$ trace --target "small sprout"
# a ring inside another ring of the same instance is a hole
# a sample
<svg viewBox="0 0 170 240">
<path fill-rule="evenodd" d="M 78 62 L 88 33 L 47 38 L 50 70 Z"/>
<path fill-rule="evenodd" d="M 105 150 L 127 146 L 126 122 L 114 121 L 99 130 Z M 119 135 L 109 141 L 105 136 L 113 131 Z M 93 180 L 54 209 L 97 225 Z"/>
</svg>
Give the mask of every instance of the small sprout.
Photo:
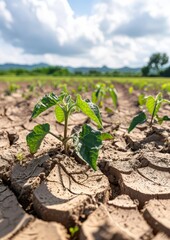
<svg viewBox="0 0 170 240">
<path fill-rule="evenodd" d="M 134 90 L 133 86 L 130 86 L 128 90 L 130 95 L 131 94 L 132 94 Z"/>
<path fill-rule="evenodd" d="M 161 87 L 162 90 L 168 92 L 166 93 L 170 93 L 170 83 L 164 83 Z"/>
<path fill-rule="evenodd" d="M 73 226 L 75 227 L 71 227 L 70 226 L 69 231 L 71 235 L 71 237 L 74 237 L 77 232 L 79 231 L 79 227 L 77 226 Z"/>
<path fill-rule="evenodd" d="M 24 154 L 22 152 L 18 152 L 15 156 L 18 161 L 22 162 L 24 159 Z"/>
<path fill-rule="evenodd" d="M 140 112 L 139 114 L 134 117 L 128 129 L 128 133 L 129 133 L 139 124 L 141 124 L 145 122 L 146 120 L 146 114 L 144 112 Z"/>
<path fill-rule="evenodd" d="M 35 84 L 29 84 L 27 87 L 29 92 L 34 92 L 35 90 Z"/>
<path fill-rule="evenodd" d="M 118 104 L 117 94 L 116 90 L 113 85 L 108 87 L 105 84 L 101 83 L 102 84 L 97 84 L 96 87 L 95 91 L 92 94 L 92 102 L 95 103 L 101 107 L 103 106 L 103 101 L 105 97 L 109 94 L 112 99 L 113 104 L 116 109 Z"/>
<path fill-rule="evenodd" d="M 113 114 L 113 110 L 111 108 L 107 107 L 105 107 L 105 111 L 109 114 Z"/>
<path fill-rule="evenodd" d="M 88 86 L 84 84 L 80 84 L 82 85 L 78 85 L 77 90 L 79 93 L 84 93 L 88 91 Z"/>
<path fill-rule="evenodd" d="M 151 115 L 151 119 L 149 124 L 151 128 L 153 124 L 153 120 L 155 120 L 160 124 L 165 121 L 170 121 L 170 118 L 167 116 L 159 117 L 158 115 L 159 109 L 160 111 L 161 106 L 163 103 L 167 103 L 170 104 L 170 101 L 162 97 L 162 93 L 160 93 L 154 98 L 153 96 L 149 96 L 144 98 L 145 106 L 148 112 Z M 143 111 L 141 112 L 133 118 L 131 122 L 129 127 L 128 132 L 129 133 L 139 124 L 141 124 L 147 121 L 147 116 Z"/>
<path fill-rule="evenodd" d="M 5 95 L 6 95 L 10 96 L 11 94 L 16 92 L 19 88 L 19 85 L 12 83 L 14 84 L 10 84 L 8 88 L 8 89 L 5 90 Z"/>
<path fill-rule="evenodd" d="M 59 84 L 58 86 L 61 91 L 67 93 L 68 93 L 68 91 L 67 84 Z"/>
<path fill-rule="evenodd" d="M 73 145 L 76 153 L 79 157 L 87 163 L 95 170 L 97 169 L 97 160 L 100 147 L 101 148 L 103 140 L 112 139 L 112 136 L 108 133 L 103 133 L 99 130 L 93 129 L 90 125 L 84 124 L 81 131 L 68 136 L 68 120 L 71 114 L 77 111 L 81 111 L 93 121 L 97 125 L 98 129 L 102 129 L 102 122 L 100 113 L 98 107 L 88 99 L 83 100 L 80 95 L 76 95 L 76 100 L 73 100 L 71 96 L 67 93 L 61 93 L 58 97 L 53 93 L 44 96 L 35 106 L 32 115 L 31 119 L 35 118 L 45 111 L 51 107 L 55 107 L 54 111 L 56 120 L 60 123 L 64 122 L 64 129 L 63 136 L 56 135 L 50 131 L 50 126 L 48 123 L 36 125 L 33 130 L 28 134 L 26 138 L 29 149 L 32 154 L 36 153 L 46 135 L 50 134 L 59 140 L 63 144 L 64 148 L 66 154 L 69 154 L 69 148 L 68 141 L 72 140 Z"/>
<path fill-rule="evenodd" d="M 144 94 L 140 94 L 138 97 L 138 102 L 139 106 L 142 106 L 146 104 L 146 99 Z"/>
</svg>

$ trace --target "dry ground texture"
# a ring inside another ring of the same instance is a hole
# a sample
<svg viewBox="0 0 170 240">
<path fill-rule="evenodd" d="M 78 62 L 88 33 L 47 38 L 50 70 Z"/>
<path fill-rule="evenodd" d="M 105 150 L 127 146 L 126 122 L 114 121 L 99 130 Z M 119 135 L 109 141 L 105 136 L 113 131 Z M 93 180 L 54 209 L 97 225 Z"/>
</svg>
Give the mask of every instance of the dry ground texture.
<svg viewBox="0 0 170 240">
<path fill-rule="evenodd" d="M 46 86 L 31 93 L 28 90 L 27 84 L 22 84 L 21 88 L 9 95 L 5 94 L 6 85 L 1 83 L 0 90 L 0 239 L 30 240 L 37 239 L 64 240 L 68 239 L 93 240 L 128 240 L 133 239 L 152 240 L 165 240 L 170 239 L 170 150 L 169 123 L 164 123 L 160 126 L 154 123 L 152 130 L 146 124 L 140 126 L 128 135 L 127 129 L 132 118 L 138 111 L 137 100 L 138 90 L 129 95 L 128 89 L 125 85 L 115 84 L 118 92 L 119 105 L 117 110 L 109 114 L 101 108 L 104 130 L 110 133 L 114 136 L 113 140 L 106 141 L 100 152 L 97 171 L 89 170 L 87 166 L 76 162 L 73 156 L 69 157 L 64 154 L 61 145 L 51 136 L 46 137 L 38 153 L 33 156 L 29 154 L 25 139 L 30 130 L 38 123 L 48 122 L 53 125 L 52 130 L 57 134 L 63 133 L 63 125 L 57 123 L 54 118 L 52 109 L 42 114 L 32 122 L 29 121 L 34 105 L 45 93 L 53 91 L 57 94 L 59 90 Z M 80 125 L 88 119 L 81 113 L 72 114 L 69 124 L 69 132 L 76 125 Z M 166 103 L 160 113 L 169 115 L 170 106 Z M 104 105 L 113 108 L 111 100 L 107 99 Z M 78 231 L 74 234 L 69 232 L 70 228 L 76 229 L 75 225 Z M 91 96 L 90 90 L 82 94 L 86 97 Z"/>
</svg>

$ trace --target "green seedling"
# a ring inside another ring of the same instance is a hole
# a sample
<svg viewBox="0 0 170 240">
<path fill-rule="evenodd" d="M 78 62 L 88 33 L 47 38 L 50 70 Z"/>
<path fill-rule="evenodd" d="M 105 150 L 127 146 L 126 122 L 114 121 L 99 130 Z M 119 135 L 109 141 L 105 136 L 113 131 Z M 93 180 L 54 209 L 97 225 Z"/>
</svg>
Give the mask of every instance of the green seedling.
<svg viewBox="0 0 170 240">
<path fill-rule="evenodd" d="M 22 152 L 18 152 L 15 156 L 18 161 L 22 162 L 24 159 L 24 154 Z"/>
<path fill-rule="evenodd" d="M 130 95 L 131 94 L 132 94 L 134 90 L 133 86 L 130 86 L 128 90 Z"/>
<path fill-rule="evenodd" d="M 64 84 L 60 84 L 58 85 L 59 89 L 63 92 L 68 93 L 68 91 L 67 84 L 65 82 Z"/>
<path fill-rule="evenodd" d="M 35 85 L 36 84 L 29 84 L 27 87 L 29 92 L 34 92 L 36 88 Z"/>
<path fill-rule="evenodd" d="M 27 91 L 24 91 L 22 95 L 22 97 L 26 100 L 32 99 L 31 98 L 34 96 L 35 92 L 37 96 L 36 87 L 36 86 L 34 83 L 32 84 L 27 85 Z"/>
<path fill-rule="evenodd" d="M 8 89 L 5 90 L 5 94 L 9 96 L 13 93 L 17 91 L 19 89 L 19 85 L 12 83 L 14 84 L 10 84 L 8 88 Z"/>
<path fill-rule="evenodd" d="M 138 103 L 140 107 L 141 107 L 146 104 L 146 100 L 147 100 L 144 94 L 140 94 L 138 97 Z"/>
<path fill-rule="evenodd" d="M 162 90 L 168 92 L 166 93 L 170 93 L 170 83 L 166 83 L 162 85 L 161 88 Z"/>
<path fill-rule="evenodd" d="M 61 93 L 58 97 L 53 93 L 49 94 L 44 96 L 35 106 L 31 118 L 35 118 L 43 112 L 53 106 L 56 107 L 54 111 L 56 120 L 60 123 L 64 122 L 64 131 L 63 136 L 56 135 L 50 131 L 50 126 L 48 123 L 36 125 L 33 130 L 26 136 L 27 143 L 32 154 L 36 153 L 40 146 L 44 138 L 48 134 L 50 134 L 59 140 L 63 144 L 65 153 L 69 155 L 69 146 L 68 142 L 71 140 L 74 147 L 74 150 L 78 157 L 85 161 L 87 163 L 96 171 L 97 165 L 97 161 L 99 150 L 102 145 L 102 140 L 112 139 L 111 135 L 107 133 L 103 133 L 99 130 L 93 129 L 90 125 L 84 124 L 82 127 L 81 131 L 68 136 L 68 120 L 71 114 L 77 111 L 80 111 L 90 118 L 98 127 L 98 129 L 102 129 L 102 122 L 100 113 L 98 107 L 93 103 L 89 100 L 83 100 L 80 95 L 76 96 L 75 102 L 68 93 Z"/>
<path fill-rule="evenodd" d="M 112 86 L 107 87 L 104 83 L 99 83 L 101 84 L 97 84 L 95 90 L 92 94 L 92 102 L 98 105 L 100 106 L 98 107 L 102 107 L 103 105 L 103 99 L 109 94 L 111 96 L 113 103 L 114 107 L 117 108 L 118 103 L 117 99 L 118 101 L 116 89 Z"/>
<path fill-rule="evenodd" d="M 77 90 L 79 93 L 83 93 L 88 91 L 88 87 L 84 84 L 80 84 L 82 85 L 78 85 Z"/>
<path fill-rule="evenodd" d="M 76 234 L 77 232 L 78 234 L 79 228 L 78 226 L 73 226 L 75 227 L 71 227 L 70 226 L 69 231 L 71 235 L 71 237 L 74 237 Z"/>
<path fill-rule="evenodd" d="M 170 104 L 170 101 L 166 99 L 163 98 L 162 93 L 160 93 L 154 98 L 153 96 L 149 96 L 144 98 L 145 100 L 145 106 L 147 110 L 151 117 L 149 124 L 150 127 L 152 127 L 153 123 L 154 119 L 155 120 L 160 124 L 161 124 L 165 121 L 170 121 L 170 117 L 166 116 L 160 117 L 158 115 L 159 109 L 160 111 L 161 106 L 163 103 L 167 103 Z M 144 111 L 141 111 L 140 113 L 133 118 L 128 129 L 128 133 L 129 133 L 139 124 L 141 124 L 147 121 L 147 116 Z"/>
</svg>

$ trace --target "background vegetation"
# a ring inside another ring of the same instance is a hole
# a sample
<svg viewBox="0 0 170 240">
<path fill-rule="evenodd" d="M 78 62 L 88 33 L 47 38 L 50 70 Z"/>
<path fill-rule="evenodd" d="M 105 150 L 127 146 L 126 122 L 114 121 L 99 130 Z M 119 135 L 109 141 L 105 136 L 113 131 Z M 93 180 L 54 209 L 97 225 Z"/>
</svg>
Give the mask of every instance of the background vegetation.
<svg viewBox="0 0 170 240">
<path fill-rule="evenodd" d="M 0 76 L 6 76 L 4 75 L 13 76 L 44 76 L 42 75 L 49 76 L 90 76 L 97 77 L 101 76 L 112 77 L 141 77 L 139 76 L 148 77 L 170 77 L 170 66 L 168 66 L 169 56 L 165 53 L 155 53 L 150 56 L 148 63 L 140 69 L 141 68 L 137 68 L 135 69 L 126 67 L 119 69 L 112 69 L 105 66 L 104 66 L 100 68 L 92 68 L 84 67 L 76 68 L 57 66 L 49 66 L 45 64 L 41 66 L 36 65 L 31 67 L 28 65 L 22 66 L 16 65 L 13 66 L 9 64 L 9 66 L 4 66 L 6 67 L 1 66 L 0 71 Z"/>
</svg>

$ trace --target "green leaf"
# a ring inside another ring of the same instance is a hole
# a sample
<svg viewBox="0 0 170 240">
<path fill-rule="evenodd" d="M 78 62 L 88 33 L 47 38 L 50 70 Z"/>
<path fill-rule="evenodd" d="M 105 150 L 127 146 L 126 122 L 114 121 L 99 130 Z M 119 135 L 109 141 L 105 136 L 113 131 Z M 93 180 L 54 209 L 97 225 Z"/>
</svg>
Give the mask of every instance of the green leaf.
<svg viewBox="0 0 170 240">
<path fill-rule="evenodd" d="M 92 101 L 93 103 L 97 103 L 97 101 L 96 92 L 93 92 L 92 95 Z"/>
<path fill-rule="evenodd" d="M 162 102 L 165 103 L 170 104 L 170 101 L 166 99 L 163 99 Z"/>
<path fill-rule="evenodd" d="M 148 96 L 146 102 L 146 107 L 148 111 L 152 116 L 153 113 L 155 104 L 155 100 L 153 96 Z"/>
<path fill-rule="evenodd" d="M 92 130 L 91 126 L 85 124 L 85 125 L 82 126 L 82 132 L 79 133 L 79 136 L 75 136 L 74 139 L 75 149 L 76 153 L 80 158 L 86 162 L 95 170 L 97 169 L 97 161 L 100 147 L 102 146 L 102 141 L 101 132 L 93 129 Z"/>
<path fill-rule="evenodd" d="M 114 111 L 110 108 L 109 107 L 105 107 L 105 111 L 109 114 L 112 114 L 113 112 Z"/>
<path fill-rule="evenodd" d="M 138 102 L 141 107 L 143 105 L 146 104 L 146 99 L 144 94 L 140 94 L 138 97 Z"/>
<path fill-rule="evenodd" d="M 48 134 L 50 130 L 50 126 L 47 122 L 46 124 L 40 124 L 34 127 L 34 128 L 26 137 L 27 144 L 29 147 L 30 153 L 36 153 L 40 146 L 42 141 L 46 135 L 47 134 Z"/>
<path fill-rule="evenodd" d="M 102 128 L 102 122 L 101 117 L 98 106 L 93 103 L 89 100 L 82 100 L 81 96 L 79 95 L 77 95 L 76 103 L 80 110 L 86 115 L 92 119 L 90 120 L 92 120 L 97 124 L 99 128 Z"/>
<path fill-rule="evenodd" d="M 59 123 L 63 122 L 65 119 L 64 111 L 63 110 L 59 105 L 56 105 L 55 109 L 55 113 L 56 119 Z"/>
<path fill-rule="evenodd" d="M 146 120 L 146 114 L 143 112 L 141 112 L 133 118 L 128 129 L 128 133 L 129 133 L 139 124 L 141 124 L 145 122 Z"/>
<path fill-rule="evenodd" d="M 158 93 L 156 97 L 156 101 L 162 101 L 163 99 L 161 91 L 160 93 Z"/>
<path fill-rule="evenodd" d="M 101 137 L 102 141 L 105 140 L 109 140 L 113 139 L 113 136 L 111 134 L 107 133 L 101 133 Z"/>
<path fill-rule="evenodd" d="M 58 96 L 57 97 L 54 93 L 50 93 L 50 94 L 44 96 L 35 106 L 33 111 L 32 116 L 31 118 L 35 118 L 40 114 L 49 108 L 55 105 L 60 102 L 63 98 L 64 96 L 63 94 Z"/>
<path fill-rule="evenodd" d="M 161 106 L 162 101 L 163 103 L 162 94 L 160 93 L 156 96 L 155 100 L 153 96 L 148 96 L 146 102 L 146 107 L 149 113 L 155 117 L 157 114 Z"/>
<path fill-rule="evenodd" d="M 99 98 L 101 92 L 102 86 L 99 85 L 97 89 L 96 88 L 95 93 L 96 99 L 100 99 Z"/>
<path fill-rule="evenodd" d="M 116 109 L 117 105 L 117 101 L 118 97 L 117 96 L 116 89 L 114 88 L 109 88 L 109 92 L 111 96 L 113 103 Z"/>
<path fill-rule="evenodd" d="M 130 95 L 131 94 L 132 94 L 134 90 L 133 86 L 130 86 L 128 90 Z"/>
<path fill-rule="evenodd" d="M 71 227 L 70 226 L 69 231 L 71 235 L 72 238 L 79 230 L 79 227 L 77 226 L 73 226 L 75 227 Z"/>
<path fill-rule="evenodd" d="M 163 118 L 163 121 L 170 121 L 170 117 L 166 116 L 163 116 L 162 120 Z"/>
<path fill-rule="evenodd" d="M 161 118 L 157 115 L 156 114 L 156 118 L 159 124 L 161 125 L 163 122 L 164 121 L 170 121 L 170 117 L 166 116 L 166 115 Z"/>
</svg>

